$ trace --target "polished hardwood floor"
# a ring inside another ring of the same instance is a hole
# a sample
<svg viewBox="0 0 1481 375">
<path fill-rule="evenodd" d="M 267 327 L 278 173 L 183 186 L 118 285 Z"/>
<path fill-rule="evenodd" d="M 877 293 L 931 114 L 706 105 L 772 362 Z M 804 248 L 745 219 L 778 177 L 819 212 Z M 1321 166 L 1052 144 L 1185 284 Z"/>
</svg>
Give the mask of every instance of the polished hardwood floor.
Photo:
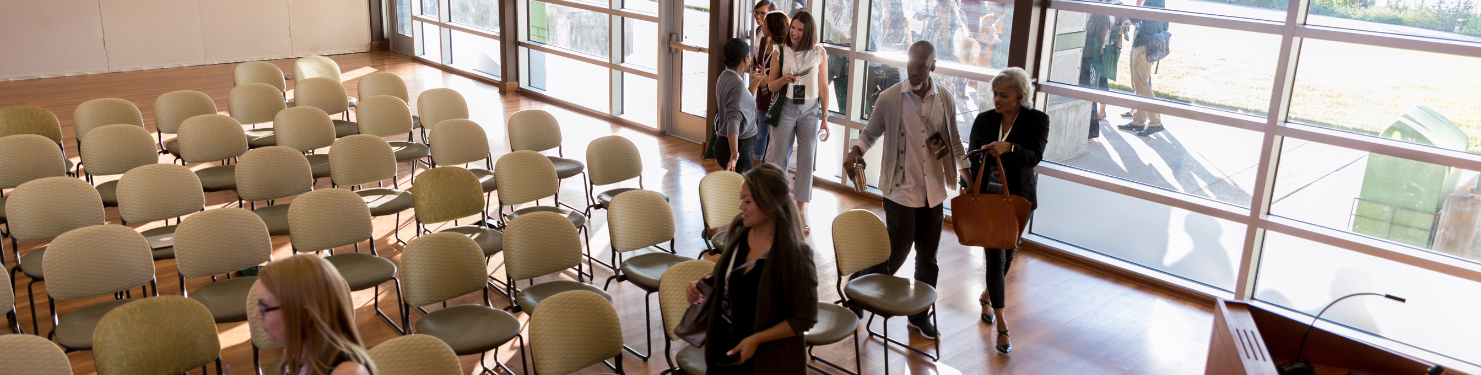
<svg viewBox="0 0 1481 375">
<path fill-rule="evenodd" d="M 888 349 L 893 374 L 1185 374 L 1203 371 L 1212 319 L 1210 306 L 1030 251 L 1020 252 L 1009 276 L 1007 317 L 1012 321 L 1013 354 L 994 352 L 995 328 L 979 321 L 978 295 L 984 288 L 982 250 L 960 246 L 948 229 L 942 240 L 939 300 L 942 360 L 934 363 L 896 347 Z M 589 117 L 520 95 L 501 95 L 493 85 L 427 66 L 395 53 L 379 52 L 331 56 L 342 68 L 348 93 L 354 95 L 359 76 L 383 70 L 403 76 L 413 96 L 425 89 L 456 88 L 469 102 L 472 119 L 485 127 L 495 158 L 509 151 L 504 124 L 509 115 L 519 110 L 540 109 L 552 112 L 562 123 L 565 156 L 584 159 L 586 145 L 597 137 L 622 134 L 638 145 L 643 155 L 645 186 L 669 195 L 677 224 L 678 254 L 694 257 L 703 247 L 697 185 L 705 173 L 719 169 L 715 162 L 700 159 L 700 146 L 672 137 L 662 137 Z M 0 106 L 35 105 L 50 109 L 60 118 L 66 137 L 67 155 L 77 161 L 72 127 L 74 107 L 91 98 L 123 98 L 136 104 L 143 113 L 148 130 L 153 131 L 153 101 L 161 94 L 176 90 L 199 90 L 213 97 L 224 115 L 235 64 L 212 65 L 0 83 Z M 812 245 L 820 280 L 819 299 L 837 300 L 835 266 L 828 219 L 845 210 L 864 209 L 883 215 L 879 201 L 820 188 L 808 210 L 813 222 Z M 655 315 L 652 332 L 644 332 L 644 292 L 629 283 L 614 283 L 611 288 L 627 344 L 642 349 L 645 333 L 661 340 L 661 328 Z M 397 336 L 372 311 L 371 300 L 379 299 L 387 313 L 398 314 L 394 293 L 383 287 L 381 296 L 365 290 L 354 294 L 360 329 L 369 347 Z M 251 345 L 245 322 L 218 325 L 224 360 L 235 374 L 252 373 Z M 414 235 L 409 216 L 400 223 L 389 217 L 376 219 L 376 239 L 381 255 L 398 262 L 401 248 L 391 234 L 398 229 L 404 239 Z M 604 259 L 609 255 L 605 213 L 597 210 L 591 222 L 591 250 Z M 656 341 L 657 356 L 646 362 L 625 355 L 625 369 L 632 373 L 657 374 L 666 368 L 661 341 Z M 880 340 L 861 340 L 865 374 L 885 374 Z M 816 355 L 851 368 L 855 358 L 850 339 L 815 350 Z M 180 290 L 173 260 L 155 262 L 159 292 L 175 294 Z M 928 351 L 932 344 L 906 329 L 904 318 L 890 321 L 891 336 Z M 17 314 L 28 331 L 32 322 L 25 276 L 17 276 Z M 88 351 L 68 353 L 75 373 L 94 374 L 93 355 Z M 578 181 L 564 181 L 561 201 L 581 207 L 583 190 Z M 43 282 L 35 285 L 42 331 L 50 328 Z M 519 349 L 511 342 L 497 357 L 519 372 Z M 207 194 L 208 209 L 236 204 L 231 192 Z M 62 315 L 108 297 L 58 302 Z M 286 236 L 274 237 L 275 258 L 293 253 Z M 477 373 L 478 356 L 462 356 L 464 373 Z M 489 271 L 502 277 L 502 256 L 495 256 Z M 22 242 L 22 253 L 44 245 L 45 241 Z M 264 351 L 264 364 L 280 356 L 278 350 Z M 292 60 L 275 60 L 285 72 L 292 72 Z M 119 223 L 116 208 L 107 209 L 109 223 Z M 410 169 L 402 164 L 399 179 L 408 182 Z M 6 238 L 6 264 L 15 264 Z M 188 280 L 191 290 L 210 280 Z M 911 262 L 907 261 L 900 275 L 911 276 Z M 455 302 L 474 303 L 479 298 L 469 295 Z M 574 279 L 574 272 L 544 277 Z M 598 267 L 599 281 L 611 273 Z M 598 365 L 582 373 L 606 371 Z M 315 188 L 331 188 L 323 179 Z M 502 308 L 504 301 L 495 297 L 494 303 Z M 97 182 L 118 178 L 104 175 Z"/>
</svg>

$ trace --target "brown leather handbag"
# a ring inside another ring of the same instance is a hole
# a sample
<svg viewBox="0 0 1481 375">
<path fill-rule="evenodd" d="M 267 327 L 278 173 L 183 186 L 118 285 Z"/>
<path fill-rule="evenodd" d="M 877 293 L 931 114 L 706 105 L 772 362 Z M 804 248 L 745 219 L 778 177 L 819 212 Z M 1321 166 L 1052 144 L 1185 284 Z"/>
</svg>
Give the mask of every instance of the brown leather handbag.
<svg viewBox="0 0 1481 375">
<path fill-rule="evenodd" d="M 1031 204 L 1022 197 L 1010 195 L 1005 182 L 1001 194 L 980 193 L 982 180 L 986 172 L 985 159 L 967 194 L 951 199 L 953 224 L 960 243 L 967 246 L 975 246 L 990 249 L 1017 249 L 1019 239 L 1026 225 L 1031 209 Z M 999 157 L 994 157 L 999 171 L 1005 171 Z"/>
</svg>

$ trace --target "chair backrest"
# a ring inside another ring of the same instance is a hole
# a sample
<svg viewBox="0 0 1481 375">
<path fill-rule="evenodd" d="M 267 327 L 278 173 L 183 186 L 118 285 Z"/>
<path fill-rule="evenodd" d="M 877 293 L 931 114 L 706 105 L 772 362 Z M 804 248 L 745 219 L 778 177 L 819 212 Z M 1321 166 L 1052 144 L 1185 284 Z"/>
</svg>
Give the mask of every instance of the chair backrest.
<svg viewBox="0 0 1481 375">
<path fill-rule="evenodd" d="M 69 375 L 73 373 L 69 359 L 62 349 L 48 339 L 34 335 L 0 335 L 0 362 L 5 364 L 0 370 L 0 374 L 7 375 Z"/>
<path fill-rule="evenodd" d="M 62 234 L 53 240 L 44 254 L 42 264 L 49 296 L 57 300 L 69 300 L 110 294 L 147 284 L 155 278 L 155 268 L 149 245 L 143 236 L 130 227 L 119 225 L 96 225 L 72 230 Z"/>
<path fill-rule="evenodd" d="M 306 152 L 330 146 L 334 143 L 336 135 L 332 120 L 326 112 L 318 108 L 309 106 L 297 106 L 279 111 L 274 118 L 274 133 L 276 137 L 276 145 L 289 147 L 302 152 Z"/>
<path fill-rule="evenodd" d="M 201 302 L 180 296 L 162 296 L 147 298 L 120 306 L 106 313 L 99 321 L 93 334 L 94 340 L 93 354 L 99 375 L 124 374 L 176 374 L 207 365 L 220 357 L 221 345 L 214 321 L 210 312 Z"/>
<path fill-rule="evenodd" d="M 85 166 L 85 171 L 94 176 L 101 176 L 122 174 L 136 167 L 158 163 L 159 156 L 155 141 L 149 132 L 141 127 L 129 124 L 113 124 L 94 129 L 91 134 L 97 135 L 88 137 L 82 144 L 81 160 Z"/>
<path fill-rule="evenodd" d="M 890 241 L 885 224 L 874 213 L 860 209 L 853 209 L 836 216 L 832 225 L 834 249 L 839 275 L 848 275 L 888 260 L 890 253 Z"/>
<path fill-rule="evenodd" d="M 745 179 L 740 174 L 729 171 L 716 171 L 708 174 L 701 179 L 699 186 L 701 208 L 706 228 L 721 228 L 730 224 L 740 212 L 740 192 Z"/>
<path fill-rule="evenodd" d="M 356 186 L 396 178 L 396 160 L 394 152 L 386 141 L 377 136 L 366 134 L 357 134 L 338 139 L 332 143 L 332 151 L 329 155 L 330 170 L 334 172 L 330 178 L 339 186 Z"/>
<path fill-rule="evenodd" d="M 675 330 L 682 319 L 689 305 L 687 298 L 687 289 L 690 282 L 699 280 L 714 269 L 714 262 L 706 260 L 691 260 L 672 266 L 661 275 L 658 294 L 664 333 L 669 340 L 678 340 Z"/>
<path fill-rule="evenodd" d="M 9 189 L 39 178 L 65 176 L 66 172 L 65 159 L 60 148 L 49 139 L 41 135 L 27 134 L 0 137 L 0 160 L 5 161 L 0 163 L 0 189 Z"/>
<path fill-rule="evenodd" d="M 566 217 L 550 212 L 534 212 L 514 217 L 506 226 L 503 241 L 506 264 L 506 272 L 511 279 L 518 280 L 528 279 L 556 272 L 579 265 L 582 255 L 582 243 L 576 227 Z"/>
<path fill-rule="evenodd" d="M 294 73 L 295 87 L 305 80 L 313 78 L 328 78 L 332 79 L 336 82 L 342 82 L 341 72 L 340 68 L 334 60 L 323 56 L 308 56 L 296 60 L 294 64 Z"/>
<path fill-rule="evenodd" d="M 396 97 L 384 95 L 367 97 L 362 96 L 359 100 L 356 112 L 360 133 L 384 137 L 407 134 L 413 129 L 413 122 L 410 110 L 407 103 Z M 365 82 L 362 78 L 361 87 L 363 92 Z"/>
<path fill-rule="evenodd" d="M 174 217 L 178 217 L 201 211 L 205 203 L 200 180 L 188 167 L 172 164 L 152 164 L 134 168 L 123 174 L 118 183 L 117 194 L 120 215 L 126 223 L 145 223 Z"/>
<path fill-rule="evenodd" d="M 495 180 L 499 182 L 499 195 L 501 203 L 507 205 L 520 204 L 555 195 L 559 190 L 559 180 L 554 167 L 550 160 L 545 156 L 533 151 L 515 151 L 500 157 L 495 167 Z"/>
<path fill-rule="evenodd" d="M 613 135 L 596 139 L 589 144 L 586 154 L 587 163 L 592 185 L 602 185 L 611 184 L 639 177 L 642 173 L 643 167 L 640 153 L 637 147 L 629 140 L 622 136 Z"/>
<path fill-rule="evenodd" d="M 249 201 L 262 201 L 279 199 L 301 194 L 311 191 L 314 182 L 310 165 L 305 157 L 300 151 L 284 146 L 271 146 L 250 150 L 241 156 L 235 170 L 236 190 L 240 198 Z"/>
<path fill-rule="evenodd" d="M 0 314 L 7 314 L 13 312 L 15 309 L 15 296 L 14 289 L 8 277 L 0 277 Z M 4 374 L 3 370 L 0 370 L 0 374 Z"/>
<path fill-rule="evenodd" d="M 423 236 L 410 241 L 401 255 L 400 269 L 405 301 L 410 306 L 423 306 L 452 299 L 481 290 L 487 282 L 487 273 L 481 248 L 470 238 L 458 233 L 442 232 Z"/>
<path fill-rule="evenodd" d="M 667 201 L 658 193 L 645 190 L 631 190 L 614 197 L 609 208 L 608 221 L 611 244 L 615 252 L 623 252 L 641 249 L 672 240 L 675 235 L 675 225 L 672 211 Z"/>
<path fill-rule="evenodd" d="M 284 343 L 272 341 L 266 333 L 258 316 L 249 312 L 259 309 L 259 298 L 257 297 L 258 291 L 262 286 L 261 281 L 257 280 L 249 291 L 245 304 L 248 313 L 248 322 L 250 335 L 253 345 L 263 350 L 274 349 L 284 346 Z"/>
<path fill-rule="evenodd" d="M 332 78 L 317 77 L 319 78 L 300 79 L 295 84 L 295 101 L 298 107 L 306 106 L 318 108 L 327 113 L 340 113 L 348 110 L 349 100 L 346 90 L 341 82 Z"/>
<path fill-rule="evenodd" d="M 490 158 L 490 148 L 486 133 L 480 125 L 470 120 L 464 119 L 448 119 L 435 125 L 428 136 L 428 141 L 433 161 L 439 165 L 460 165 Z"/>
<path fill-rule="evenodd" d="M 477 214 L 483 211 L 486 202 L 481 185 L 476 176 L 467 170 L 459 167 L 437 167 L 423 172 L 417 175 L 419 181 L 413 185 L 411 189 L 415 214 L 418 222 L 425 224 L 444 222 L 462 218 Z"/>
<path fill-rule="evenodd" d="M 407 85 L 401 77 L 393 73 L 385 72 L 376 72 L 362 76 L 358 82 L 357 91 L 357 96 L 362 100 L 373 97 L 383 95 L 387 95 L 395 97 L 405 103 L 410 101 Z"/>
<path fill-rule="evenodd" d="M 264 61 L 253 61 L 240 64 L 234 69 L 233 77 L 234 81 L 234 86 L 239 86 L 254 83 L 262 83 L 270 85 L 277 89 L 281 92 L 286 90 L 286 84 L 282 70 L 272 63 Z"/>
<path fill-rule="evenodd" d="M 232 117 L 216 114 L 194 116 L 185 120 L 181 125 L 178 137 L 181 160 L 191 163 L 197 163 L 217 161 L 233 158 L 243 155 L 249 148 L 247 138 L 239 122 Z"/>
<path fill-rule="evenodd" d="M 17 106 L 13 107 L 0 108 L 0 137 L 22 134 L 32 134 L 46 137 L 58 145 L 62 143 L 63 137 L 59 121 L 55 114 L 44 108 L 36 106 Z"/>
<path fill-rule="evenodd" d="M 269 84 L 261 83 L 251 83 L 236 86 L 230 91 L 228 101 L 228 111 L 231 117 L 235 119 L 241 124 L 256 124 L 272 122 L 277 112 L 286 108 L 282 92 Z"/>
<path fill-rule="evenodd" d="M 98 191 L 88 183 L 79 179 L 67 177 L 48 177 L 31 181 L 18 186 L 7 199 L 6 212 L 10 235 L 21 241 L 27 241 L 53 238 L 72 230 L 79 228 L 105 224 L 105 214 Z"/>
<path fill-rule="evenodd" d="M 561 146 L 562 138 L 560 126 L 555 117 L 546 111 L 537 109 L 521 110 L 513 114 L 508 121 L 507 126 L 510 145 L 513 151 L 527 150 L 532 151 L 544 151 Z"/>
<path fill-rule="evenodd" d="M 190 90 L 181 90 L 167 93 L 160 96 L 155 101 L 154 110 L 155 124 L 158 131 L 165 134 L 177 134 L 181 125 L 186 119 L 200 115 L 216 114 L 217 110 L 214 100 L 202 92 Z M 281 74 L 279 74 L 279 83 L 282 83 Z M 259 62 L 265 64 L 272 65 L 264 62 Z M 239 65 L 238 71 L 242 70 Z"/>
<path fill-rule="evenodd" d="M 140 110 L 132 103 L 124 99 L 110 98 L 100 98 L 86 101 L 80 104 L 74 112 L 74 129 L 76 138 L 80 140 L 87 139 L 86 135 L 96 128 L 116 124 L 129 124 L 143 128 L 143 119 Z"/>
<path fill-rule="evenodd" d="M 297 251 L 312 251 L 325 250 L 373 239 L 373 224 L 368 206 L 358 194 L 346 189 L 323 189 L 303 194 L 296 198 L 289 207 L 288 220 L 291 233 L 290 240 Z"/>
<path fill-rule="evenodd" d="M 258 215 L 240 208 L 218 208 L 195 214 L 182 221 L 175 231 L 174 246 L 179 273 L 185 277 L 192 278 L 223 274 L 252 267 L 270 261 L 273 247 L 267 227 Z"/>
<path fill-rule="evenodd" d="M 417 110 L 423 126 L 430 130 L 442 121 L 450 119 L 466 119 L 470 117 L 466 101 L 462 95 L 453 89 L 445 88 L 437 88 L 423 91 L 417 98 Z"/>
<path fill-rule="evenodd" d="M 414 334 L 393 338 L 377 345 L 368 351 L 371 360 L 375 363 L 378 375 L 459 375 L 464 374 L 456 354 L 447 344 L 437 337 L 421 334 Z"/>
<path fill-rule="evenodd" d="M 620 355 L 623 348 L 621 327 L 615 309 L 604 297 L 590 291 L 576 290 L 551 296 L 540 303 L 530 318 L 530 344 L 533 348 L 532 352 L 533 362 L 537 373 L 556 374 L 569 374 Z"/>
</svg>

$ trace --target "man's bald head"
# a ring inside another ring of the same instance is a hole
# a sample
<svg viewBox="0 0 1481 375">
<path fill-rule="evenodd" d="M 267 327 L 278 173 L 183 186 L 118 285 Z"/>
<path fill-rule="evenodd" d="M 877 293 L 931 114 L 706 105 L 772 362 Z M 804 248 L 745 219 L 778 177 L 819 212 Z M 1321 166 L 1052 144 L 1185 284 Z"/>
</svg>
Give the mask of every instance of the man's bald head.
<svg viewBox="0 0 1481 375">
<path fill-rule="evenodd" d="M 907 53 L 910 59 L 915 59 L 919 57 L 922 61 L 930 62 L 934 62 L 935 58 L 934 53 L 935 47 L 930 43 L 926 41 L 917 41 L 910 46 Z"/>
<path fill-rule="evenodd" d="M 908 51 L 908 59 L 906 67 L 909 82 L 913 91 L 925 90 L 930 79 L 930 73 L 934 71 L 936 59 L 934 51 L 934 47 L 931 43 L 924 41 L 918 41 L 911 45 Z"/>
</svg>

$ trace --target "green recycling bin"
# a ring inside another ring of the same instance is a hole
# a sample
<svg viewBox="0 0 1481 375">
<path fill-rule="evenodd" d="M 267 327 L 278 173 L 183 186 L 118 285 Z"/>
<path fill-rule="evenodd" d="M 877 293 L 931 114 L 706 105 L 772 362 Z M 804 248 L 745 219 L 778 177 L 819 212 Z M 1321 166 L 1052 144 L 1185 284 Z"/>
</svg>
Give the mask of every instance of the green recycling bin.
<svg viewBox="0 0 1481 375">
<path fill-rule="evenodd" d="M 1360 195 L 1353 203 L 1351 226 L 1353 232 L 1427 249 L 1431 247 L 1433 237 L 1446 196 L 1458 188 L 1464 170 L 1380 154 L 1369 154 Z M 1418 105 L 1394 121 L 1380 136 L 1385 138 L 1455 150 L 1465 150 L 1469 143 L 1469 136 L 1452 122 L 1434 110 L 1423 105 Z"/>
</svg>

